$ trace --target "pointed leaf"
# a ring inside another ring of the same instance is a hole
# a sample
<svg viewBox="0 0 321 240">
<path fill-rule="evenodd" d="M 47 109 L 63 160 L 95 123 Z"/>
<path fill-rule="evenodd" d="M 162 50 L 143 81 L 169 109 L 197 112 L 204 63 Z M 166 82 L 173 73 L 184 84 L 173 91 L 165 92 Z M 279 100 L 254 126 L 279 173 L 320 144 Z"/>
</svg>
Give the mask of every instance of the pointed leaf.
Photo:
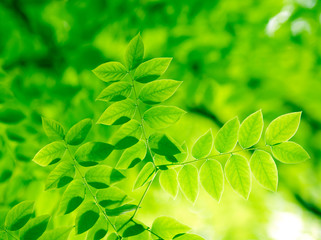
<svg viewBox="0 0 321 240">
<path fill-rule="evenodd" d="M 45 166 L 49 165 L 52 161 L 58 159 L 60 160 L 65 152 L 66 148 L 64 143 L 60 141 L 56 141 L 49 144 L 44 147 L 37 153 L 33 159 L 34 162 L 41 166 Z"/>
<path fill-rule="evenodd" d="M 108 224 L 106 219 L 101 215 L 98 220 L 93 227 L 89 230 L 86 240 L 97 240 L 101 239 L 105 237 L 108 231 Z"/>
<path fill-rule="evenodd" d="M 72 229 L 72 227 L 59 227 L 61 228 L 56 228 L 52 230 L 46 232 L 38 239 L 41 240 L 64 240 L 68 239 L 69 234 Z"/>
<path fill-rule="evenodd" d="M 72 212 L 80 206 L 84 199 L 86 190 L 84 183 L 80 180 L 76 180 L 71 183 L 70 184 L 65 191 L 60 201 L 59 212 L 60 212 L 64 214 L 68 214 Z"/>
<path fill-rule="evenodd" d="M 165 240 L 171 240 L 175 236 L 178 234 L 184 233 L 190 230 L 191 229 L 187 226 L 183 224 L 172 218 L 163 216 L 164 217 L 159 217 L 154 221 L 152 226 L 151 231 L 155 233 L 159 236 Z"/>
<path fill-rule="evenodd" d="M 168 192 L 174 199 L 177 195 L 178 191 L 178 185 L 177 174 L 175 170 L 173 169 L 167 169 L 169 170 L 161 171 L 159 178 L 159 180 L 160 184 L 164 191 Z"/>
<path fill-rule="evenodd" d="M 50 217 L 49 215 L 43 215 L 32 219 L 20 230 L 20 240 L 35 240 L 39 238 L 45 231 L 47 227 Z"/>
<path fill-rule="evenodd" d="M 121 63 L 117 62 L 108 62 L 98 66 L 98 67 L 93 70 L 93 72 L 97 77 L 103 81 L 107 82 L 114 81 L 122 80 L 127 74 L 127 70 L 126 69 Z"/>
<path fill-rule="evenodd" d="M 309 154 L 298 144 L 293 142 L 286 142 L 273 146 L 272 147 L 272 152 L 275 158 L 284 163 L 291 164 L 304 162 L 310 158 Z"/>
<path fill-rule="evenodd" d="M 77 234 L 81 234 L 87 231 L 93 227 L 99 218 L 99 209 L 96 204 L 92 201 L 88 202 L 85 203 L 87 204 L 82 205 L 78 212 L 75 220 L 76 232 Z"/>
<path fill-rule="evenodd" d="M 126 177 L 117 170 L 105 165 L 99 165 L 97 166 L 92 167 L 86 172 L 85 177 L 89 185 L 93 187 L 98 189 L 105 188 L 109 187 L 112 184 L 116 182 L 120 181 Z"/>
<path fill-rule="evenodd" d="M 121 156 L 121 157 L 116 166 L 117 169 L 126 169 L 134 167 L 137 164 L 142 160 L 145 158 L 147 151 L 147 147 L 144 141 L 141 141 L 139 142 L 133 146 L 125 150 Z"/>
<path fill-rule="evenodd" d="M 203 135 L 197 140 L 193 146 L 192 150 L 192 154 L 194 158 L 199 159 L 203 158 L 208 156 L 212 150 L 213 146 L 214 139 L 213 138 L 212 130 L 211 129 Z"/>
<path fill-rule="evenodd" d="M 62 125 L 58 122 L 54 120 L 50 119 L 49 119 L 42 117 L 42 125 L 45 132 L 47 136 L 52 137 L 56 137 L 60 139 L 63 139 L 65 135 L 65 131 Z"/>
<path fill-rule="evenodd" d="M 128 70 L 131 70 L 135 68 L 143 61 L 144 55 L 144 45 L 141 37 L 140 34 L 138 34 L 130 41 L 126 50 L 125 57 L 125 64 Z"/>
<path fill-rule="evenodd" d="M 92 126 L 92 120 L 87 118 L 82 120 L 70 128 L 66 135 L 66 139 L 65 137 L 66 142 L 70 145 L 78 145 L 82 143 L 84 141 L 88 134 Z"/>
<path fill-rule="evenodd" d="M 237 142 L 238 136 L 238 132 L 240 124 L 238 119 L 237 117 L 232 119 L 226 123 L 224 125 L 218 132 L 214 141 L 214 146 L 219 153 L 224 153 L 232 151 L 235 147 Z"/>
<path fill-rule="evenodd" d="M 205 239 L 195 234 L 190 234 L 186 233 L 188 234 L 177 235 L 179 236 L 173 238 L 173 240 L 205 240 Z"/>
<path fill-rule="evenodd" d="M 138 235 L 145 231 L 145 227 L 143 225 L 139 224 L 134 224 L 133 226 L 129 226 L 128 229 L 127 227 L 123 233 L 123 237 L 130 237 Z M 140 237 L 139 239 L 141 239 Z"/>
<path fill-rule="evenodd" d="M 148 142 L 151 148 L 151 150 L 160 155 L 167 156 L 172 156 L 178 154 L 179 154 L 184 151 L 181 146 L 177 144 L 175 140 L 165 134 L 155 133 L 150 135 Z"/>
<path fill-rule="evenodd" d="M 150 181 L 155 171 L 155 168 L 152 162 L 148 162 L 142 169 L 139 174 L 134 185 L 133 191 L 140 187 L 144 185 L 145 183 Z"/>
<path fill-rule="evenodd" d="M 132 199 L 127 196 L 125 192 L 124 192 L 118 188 L 114 187 L 108 187 L 110 188 L 102 189 L 98 190 L 96 195 L 98 203 L 103 207 L 106 208 L 114 208 L 119 207 L 124 204 L 130 202 Z"/>
<path fill-rule="evenodd" d="M 198 187 L 198 173 L 197 168 L 190 164 L 186 165 L 184 165 L 182 169 L 179 171 L 178 178 L 179 183 L 180 187 L 186 198 L 192 202 L 194 204 L 196 200 L 198 195 L 199 190 Z"/>
<path fill-rule="evenodd" d="M 49 175 L 48 175 L 45 186 L 45 190 L 46 190 L 54 188 L 60 188 L 68 184 L 73 180 L 75 173 L 75 169 L 72 163 L 71 162 L 63 161 L 53 169 Z"/>
<path fill-rule="evenodd" d="M 31 217 L 33 212 L 34 202 L 32 201 L 25 201 L 18 204 L 11 209 L 10 210 L 7 215 L 5 221 L 5 225 L 8 230 L 13 231 L 19 230 L 21 228 L 28 222 Z"/>
<path fill-rule="evenodd" d="M 120 150 L 128 148 L 134 145 L 138 142 L 142 135 L 142 129 L 141 124 L 137 121 L 133 119 L 132 119 L 119 128 L 119 129 L 113 136 L 112 142 L 115 147 L 115 149 Z"/>
<path fill-rule="evenodd" d="M 117 82 L 112 84 L 107 87 L 101 92 L 97 98 L 97 100 L 109 102 L 109 101 L 114 102 L 123 100 L 127 98 L 130 94 L 132 90 L 132 86 L 130 83 L 121 81 L 123 82 Z"/>
</svg>

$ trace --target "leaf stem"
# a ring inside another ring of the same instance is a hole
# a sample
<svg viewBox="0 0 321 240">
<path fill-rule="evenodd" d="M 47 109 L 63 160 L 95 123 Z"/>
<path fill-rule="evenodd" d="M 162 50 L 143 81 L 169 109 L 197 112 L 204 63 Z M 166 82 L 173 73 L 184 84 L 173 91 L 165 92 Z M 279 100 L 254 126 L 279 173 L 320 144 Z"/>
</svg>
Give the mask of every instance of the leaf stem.
<svg viewBox="0 0 321 240">
<path fill-rule="evenodd" d="M 8 231 L 6 227 L 3 228 L 3 229 L 8 235 L 14 239 L 18 240 L 18 238 L 17 238 L 12 234 Z"/>
</svg>

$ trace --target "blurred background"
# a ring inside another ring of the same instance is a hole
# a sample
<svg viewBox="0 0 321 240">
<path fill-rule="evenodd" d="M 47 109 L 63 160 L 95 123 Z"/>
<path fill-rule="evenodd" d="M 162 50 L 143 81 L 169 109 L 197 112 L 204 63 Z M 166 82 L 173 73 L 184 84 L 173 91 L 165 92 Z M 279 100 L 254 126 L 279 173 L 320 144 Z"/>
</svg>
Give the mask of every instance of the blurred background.
<svg viewBox="0 0 321 240">
<path fill-rule="evenodd" d="M 0 0 L 0 218 L 0 226 L 9 208 L 19 202 L 28 199 L 36 200 L 36 215 L 48 213 L 53 216 L 49 228 L 69 224 L 74 216 L 56 216 L 56 211 L 63 189 L 44 192 L 44 182 L 50 170 L 35 165 L 31 160 L 36 152 L 49 141 L 41 128 L 41 116 L 54 119 L 69 127 L 85 117 L 90 117 L 96 121 L 107 105 L 94 100 L 105 85 L 92 74 L 91 70 L 100 64 L 112 60 L 121 61 L 126 46 L 130 39 L 140 32 L 145 43 L 146 59 L 157 57 L 173 57 L 172 63 L 164 77 L 184 81 L 175 96 L 165 103 L 176 105 L 189 112 L 179 123 L 167 130 L 179 142 L 186 141 L 189 146 L 210 128 L 215 132 L 227 121 L 237 115 L 241 121 L 252 112 L 262 109 L 266 125 L 276 117 L 287 112 L 303 111 L 302 120 L 299 130 L 294 139 L 309 152 L 312 160 L 296 165 L 286 165 L 277 163 L 279 172 L 279 185 L 277 194 L 261 188 L 254 179 L 252 192 L 248 201 L 241 199 L 226 183 L 224 193 L 220 203 L 213 201 L 202 188 L 195 206 L 188 202 L 180 192 L 175 201 L 167 195 L 156 181 L 148 194 L 138 215 L 139 219 L 149 225 L 159 215 L 171 216 L 192 227 L 194 232 L 209 240 L 242 240 L 255 239 L 288 240 L 321 240 L 321 20 L 321 2 L 316 0 L 271 0 L 267 1 L 245 0 L 127 0 L 86 0 L 53 1 L 45 0 Z M 116 128 L 96 125 L 88 138 L 107 142 Z M 132 182 L 142 165 L 138 165 L 128 173 L 130 179 L 121 186 L 131 192 Z M 112 167 L 120 155 L 116 153 L 107 160 Z M 132 197 L 137 198 L 141 195 L 142 189 L 132 193 Z M 69 239 L 83 239 L 72 235 Z"/>
</svg>

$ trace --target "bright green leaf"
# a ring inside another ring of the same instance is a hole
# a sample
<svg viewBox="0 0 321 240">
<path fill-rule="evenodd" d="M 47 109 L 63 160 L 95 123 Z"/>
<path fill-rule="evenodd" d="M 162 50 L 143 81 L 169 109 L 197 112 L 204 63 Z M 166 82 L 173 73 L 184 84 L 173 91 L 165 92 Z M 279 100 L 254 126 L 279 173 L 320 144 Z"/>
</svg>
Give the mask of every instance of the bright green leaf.
<svg viewBox="0 0 321 240">
<path fill-rule="evenodd" d="M 173 238 L 173 240 L 205 240 L 205 239 L 195 234 L 190 234 L 186 233 L 188 234 L 177 235 L 179 236 Z"/>
<path fill-rule="evenodd" d="M 60 188 L 66 185 L 72 181 L 74 177 L 75 173 L 75 169 L 72 163 L 67 161 L 64 161 L 62 162 L 54 168 L 48 176 L 45 185 L 45 190 L 51 189 L 54 188 Z"/>
<path fill-rule="evenodd" d="M 0 110 L 0 123 L 11 124 L 16 124 L 22 121 L 26 117 L 24 113 L 17 109 L 12 108 L 8 108 L 2 107 Z"/>
<path fill-rule="evenodd" d="M 184 194 L 188 200 L 190 200 L 194 204 L 196 200 L 198 195 L 199 190 L 198 177 L 198 172 L 196 167 L 190 164 L 183 166 L 178 175 L 178 181 L 181 189 Z"/>
<path fill-rule="evenodd" d="M 93 72 L 97 77 L 103 81 L 108 82 L 113 81 L 117 81 L 121 80 L 127 75 L 127 71 L 126 69 L 121 63 L 117 62 L 108 62 L 98 66 L 98 67 L 93 70 Z"/>
<path fill-rule="evenodd" d="M 68 144 L 71 145 L 78 145 L 82 143 L 84 141 L 88 134 L 92 126 L 92 120 L 87 118 L 82 120 L 70 128 L 66 135 L 65 139 Z"/>
<path fill-rule="evenodd" d="M 113 208 L 106 208 L 105 210 L 107 215 L 110 216 L 118 216 L 123 214 L 129 212 L 136 210 L 137 206 L 133 204 L 126 204 L 119 207 Z"/>
<path fill-rule="evenodd" d="M 20 230 L 20 240 L 35 240 L 39 238 L 45 231 L 47 227 L 50 217 L 49 215 L 43 215 L 32 219 Z"/>
<path fill-rule="evenodd" d="M 159 181 L 162 188 L 167 192 L 174 198 L 177 196 L 178 190 L 178 185 L 177 174 L 175 170 L 173 169 L 167 169 L 169 170 L 161 171 L 159 178 Z"/>
<path fill-rule="evenodd" d="M 70 184 L 65 191 L 60 201 L 59 212 L 63 213 L 64 214 L 68 214 L 72 212 L 80 206 L 83 201 L 85 197 L 86 189 L 84 183 L 80 180 L 74 180 L 74 181 L 70 183 Z"/>
<path fill-rule="evenodd" d="M 33 159 L 34 162 L 41 166 L 46 166 L 50 164 L 53 161 L 57 159 L 61 159 L 63 155 L 65 152 L 66 148 L 64 143 L 60 141 L 56 141 L 47 145 L 40 150 L 39 151 L 35 156 Z"/>
<path fill-rule="evenodd" d="M 165 240 L 172 240 L 175 235 L 179 234 L 184 233 L 190 230 L 191 229 L 187 226 L 183 224 L 172 218 L 163 216 L 164 217 L 159 217 L 155 219 L 152 225 L 151 231 L 155 233 L 159 236 L 163 238 Z"/>
<path fill-rule="evenodd" d="M 64 240 L 68 239 L 69 234 L 72 229 L 72 227 L 60 227 L 49 231 L 47 231 L 38 239 L 41 240 Z"/>
<path fill-rule="evenodd" d="M 238 118 L 236 117 L 224 124 L 224 125 L 218 132 L 215 138 L 214 142 L 214 146 L 219 153 L 224 153 L 232 151 L 235 147 L 237 142 L 238 137 L 238 133 L 240 124 Z"/>
<path fill-rule="evenodd" d="M 141 141 L 139 142 L 133 146 L 125 150 L 121 156 L 116 166 L 117 169 L 126 169 L 134 167 L 137 164 L 142 160 L 145 158 L 147 151 L 147 147 L 144 141 Z"/>
<path fill-rule="evenodd" d="M 112 139 L 112 142 L 115 147 L 115 149 L 120 150 L 128 148 L 136 144 L 140 139 L 142 135 L 142 129 L 141 124 L 137 121 L 133 119 L 132 120 L 126 123 L 122 126 L 120 127 L 118 131 L 116 131 Z"/>
<path fill-rule="evenodd" d="M 275 158 L 284 163 L 285 163 L 289 164 L 300 163 L 309 159 L 310 157 L 308 153 L 298 144 L 293 142 L 283 142 L 283 143 L 276 145 L 272 146 L 272 152 Z"/>
<path fill-rule="evenodd" d="M 119 207 L 124 204 L 130 202 L 132 199 L 127 196 L 125 192 L 124 192 L 118 188 L 114 187 L 108 187 L 110 188 L 102 189 L 98 190 L 96 195 L 99 205 L 100 205 L 105 208 L 114 208 Z"/>
<path fill-rule="evenodd" d="M 197 159 L 200 159 L 208 156 L 212 150 L 213 146 L 213 140 L 214 142 L 212 131 L 211 129 L 208 131 L 197 140 L 193 146 L 192 151 L 192 156 Z"/>
<path fill-rule="evenodd" d="M 121 81 L 123 82 L 117 82 L 112 84 L 107 87 L 101 92 L 97 98 L 97 100 L 109 102 L 108 101 L 114 102 L 112 101 L 120 101 L 126 99 L 130 94 L 132 90 L 132 86 L 130 83 Z"/>
<path fill-rule="evenodd" d="M 130 41 L 126 50 L 125 57 L 125 64 L 128 70 L 131 70 L 135 68 L 143 61 L 144 55 L 144 45 L 141 37 L 140 34 L 138 34 Z"/>
<path fill-rule="evenodd" d="M 150 181 L 155 171 L 155 168 L 152 162 L 148 162 L 142 169 L 138 175 L 138 176 L 134 185 L 133 190 L 135 190 L 140 187 L 144 185 L 146 182 Z"/>
<path fill-rule="evenodd" d="M 50 119 L 49 119 L 42 117 L 42 125 L 45 132 L 47 136 L 52 137 L 56 137 L 60 139 L 63 139 L 65 135 L 65 131 L 62 125 L 58 122 L 54 120 Z"/>
<path fill-rule="evenodd" d="M 130 237 L 138 235 L 145 231 L 145 227 L 143 225 L 139 224 L 135 224 L 131 226 L 130 226 L 125 229 L 123 233 L 123 237 Z M 138 239 L 142 239 L 142 240 L 144 239 L 140 238 Z M 132 239 L 131 237 L 130 239 Z"/>
<path fill-rule="evenodd" d="M 98 220 L 93 227 L 89 230 L 86 240 L 97 240 L 101 239 L 105 237 L 108 231 L 108 224 L 106 219 L 101 215 Z"/>
<path fill-rule="evenodd" d="M 34 202 L 32 201 L 25 201 L 16 205 L 12 208 L 11 208 L 6 217 L 5 221 L 5 225 L 8 230 L 13 231 L 19 230 L 21 228 L 29 221 L 33 212 Z"/>
<path fill-rule="evenodd" d="M 81 234 L 87 231 L 93 227 L 99 218 L 99 209 L 96 204 L 92 201 L 88 201 L 90 202 L 87 202 L 80 208 L 78 212 L 75 220 L 76 232 L 77 234 Z"/>
<path fill-rule="evenodd" d="M 164 156 L 171 156 L 182 153 L 184 151 L 180 145 L 177 144 L 175 140 L 165 134 L 157 133 L 153 133 L 155 134 L 151 134 L 148 140 L 148 142 L 152 151 L 153 151 L 157 154 Z"/>
</svg>

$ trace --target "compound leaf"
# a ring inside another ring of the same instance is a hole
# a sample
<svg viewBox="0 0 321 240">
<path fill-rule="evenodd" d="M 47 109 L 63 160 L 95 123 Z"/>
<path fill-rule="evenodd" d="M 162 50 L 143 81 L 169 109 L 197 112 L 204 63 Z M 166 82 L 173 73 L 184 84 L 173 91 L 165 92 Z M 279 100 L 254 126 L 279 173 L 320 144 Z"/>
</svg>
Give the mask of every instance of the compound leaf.
<svg viewBox="0 0 321 240">
<path fill-rule="evenodd" d="M 47 145 L 40 150 L 39 151 L 35 156 L 33 159 L 34 162 L 41 166 L 45 166 L 49 165 L 52 161 L 59 159 L 63 158 L 62 157 L 65 152 L 66 148 L 64 143 L 60 141 L 56 141 Z"/>
<path fill-rule="evenodd" d="M 126 69 L 121 63 L 117 62 L 108 62 L 98 66 L 98 67 L 93 70 L 93 72 L 97 77 L 103 81 L 108 82 L 113 81 L 117 81 L 121 80 L 127 75 L 127 71 Z"/>
<path fill-rule="evenodd" d="M 198 172 L 196 167 L 190 164 L 183 166 L 178 175 L 178 181 L 181 189 L 184 194 L 188 200 L 190 200 L 194 204 L 196 200 L 198 195 L 199 190 L 198 187 Z"/>
<path fill-rule="evenodd" d="M 211 129 L 203 135 L 197 140 L 193 146 L 192 151 L 192 156 L 197 159 L 200 159 L 205 157 L 209 155 L 212 150 L 213 146 L 213 140 L 214 142 L 212 131 Z"/>
<path fill-rule="evenodd" d="M 223 126 L 218 132 L 214 141 L 214 146 L 219 153 L 224 153 L 232 151 L 235 147 L 237 142 L 238 137 L 238 133 L 240 124 L 238 118 L 236 117 L 226 122 Z"/>
<path fill-rule="evenodd" d="M 34 202 L 35 201 L 24 201 L 14 206 L 8 213 L 5 220 L 5 225 L 8 230 L 13 231 L 19 230 L 21 228 L 28 222 L 31 217 L 33 212 Z"/>
<path fill-rule="evenodd" d="M 71 145 L 78 145 L 82 143 L 84 141 L 88 134 L 92 126 L 92 120 L 88 118 L 82 120 L 70 128 L 66 135 L 65 139 L 68 144 Z"/>
<path fill-rule="evenodd" d="M 305 161 L 310 158 L 309 154 L 298 144 L 294 142 L 284 142 L 277 145 L 272 146 L 272 152 L 275 158 L 284 163 L 290 164 L 299 163 Z"/>
</svg>

